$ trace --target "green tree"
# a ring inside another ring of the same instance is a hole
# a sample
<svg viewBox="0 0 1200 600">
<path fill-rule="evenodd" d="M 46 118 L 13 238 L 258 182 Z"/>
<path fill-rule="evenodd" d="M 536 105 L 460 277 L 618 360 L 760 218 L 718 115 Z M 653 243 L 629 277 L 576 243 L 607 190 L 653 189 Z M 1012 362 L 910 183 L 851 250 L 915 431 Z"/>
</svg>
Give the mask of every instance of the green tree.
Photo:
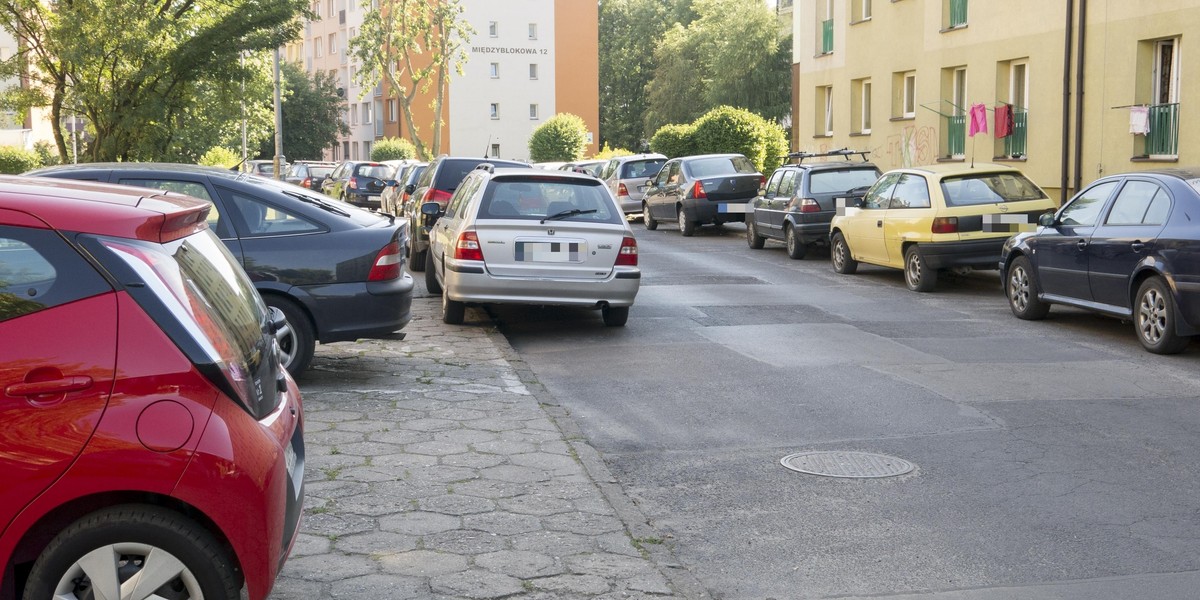
<svg viewBox="0 0 1200 600">
<path fill-rule="evenodd" d="M 349 134 L 349 129 L 341 119 L 342 98 L 338 96 L 336 82 L 326 73 L 318 71 L 312 77 L 299 67 L 290 63 L 284 63 L 281 67 L 281 79 L 284 90 L 281 102 L 281 116 L 283 132 L 283 151 L 289 160 L 321 160 L 325 149 L 336 144 L 338 136 Z M 272 158 L 275 154 L 274 135 L 263 136 L 258 155 Z M 266 109 L 271 110 L 270 103 L 262 105 Z M 267 132 L 273 133 L 273 124 Z"/>
<path fill-rule="evenodd" d="M 653 152 L 665 155 L 671 158 L 690 155 L 698 153 L 694 139 L 695 125 L 687 125 L 671 124 L 660 127 L 650 139 L 650 147 Z"/>
<path fill-rule="evenodd" d="M 241 156 L 236 152 L 228 148 L 218 146 L 210 149 L 201 156 L 197 161 L 198 165 L 213 166 L 227 168 L 232 168 L 241 162 Z"/>
<path fill-rule="evenodd" d="M 20 174 L 41 166 L 41 161 L 37 153 L 33 151 L 11 146 L 0 146 L 0 174 Z"/>
<path fill-rule="evenodd" d="M 349 42 L 349 52 L 363 64 L 356 76 L 365 91 L 372 89 L 382 80 L 397 94 L 401 110 L 400 132 L 410 135 L 420 159 L 426 160 L 441 153 L 442 110 L 452 68 L 461 75 L 468 56 L 464 49 L 474 31 L 470 24 L 461 19 L 462 9 L 458 0 L 380 0 L 376 6 L 364 1 L 365 14 L 357 36 Z M 434 90 L 431 106 L 434 117 L 432 123 L 415 123 L 412 108 L 418 97 Z M 427 124 L 429 128 L 428 138 L 423 132 Z"/>
<path fill-rule="evenodd" d="M 19 51 L 5 62 L 4 71 L 26 73 L 37 93 L 16 101 L 24 106 L 49 104 L 55 140 L 62 160 L 68 156 L 62 118 L 75 111 L 86 117 L 92 140 L 87 146 L 90 160 L 160 159 L 177 151 L 178 126 L 185 115 L 196 110 L 197 97 L 207 92 L 208 99 L 226 99 L 231 106 L 238 106 L 240 83 L 250 75 L 239 59 L 243 52 L 271 51 L 300 33 L 300 16 L 307 12 L 308 0 L 166 0 L 150 5 L 133 0 L 78 0 L 50 3 L 39 0 L 0 0 L 0 24 L 17 38 Z"/>
<path fill-rule="evenodd" d="M 562 161 L 566 162 L 579 160 L 583 156 L 587 146 L 587 125 L 581 117 L 568 113 L 559 113 L 534 130 L 529 139 L 530 159 L 534 162 Z"/>
<path fill-rule="evenodd" d="M 665 33 L 654 52 L 655 66 L 654 77 L 646 86 L 648 103 L 644 118 L 646 131 L 656 131 L 665 124 L 690 122 L 714 107 L 728 105 L 746 109 L 772 120 L 781 120 L 790 112 L 791 48 L 778 40 L 777 26 L 774 16 L 765 4 L 740 0 L 694 0 L 692 5 L 697 17 L 687 25 L 680 23 Z"/>
<path fill-rule="evenodd" d="M 388 137 L 378 141 L 372 146 L 370 158 L 374 161 L 397 160 L 412 159 L 416 157 L 416 149 L 413 143 L 405 139 Z"/>
<path fill-rule="evenodd" d="M 650 130 L 644 129 L 644 118 L 647 108 L 646 88 L 655 74 L 655 48 L 670 25 L 677 22 L 688 23 L 695 17 L 689 0 L 601 0 L 599 9 L 600 126 L 602 143 L 609 143 L 618 147 L 639 148 Z"/>
</svg>

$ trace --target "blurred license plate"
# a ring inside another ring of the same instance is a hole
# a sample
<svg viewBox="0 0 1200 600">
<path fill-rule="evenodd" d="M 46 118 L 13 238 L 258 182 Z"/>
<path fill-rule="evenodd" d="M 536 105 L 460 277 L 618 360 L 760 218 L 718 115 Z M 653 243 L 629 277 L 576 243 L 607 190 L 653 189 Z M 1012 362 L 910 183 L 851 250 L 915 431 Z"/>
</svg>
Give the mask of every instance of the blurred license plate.
<svg viewBox="0 0 1200 600">
<path fill-rule="evenodd" d="M 587 246 L 581 242 L 523 242 L 517 241 L 515 248 L 515 262 L 580 262 L 585 254 Z"/>
<path fill-rule="evenodd" d="M 640 193 L 644 193 L 646 191 L 647 187 L 648 186 L 643 185 L 639 185 L 641 186 L 638 186 L 638 190 Z"/>
</svg>

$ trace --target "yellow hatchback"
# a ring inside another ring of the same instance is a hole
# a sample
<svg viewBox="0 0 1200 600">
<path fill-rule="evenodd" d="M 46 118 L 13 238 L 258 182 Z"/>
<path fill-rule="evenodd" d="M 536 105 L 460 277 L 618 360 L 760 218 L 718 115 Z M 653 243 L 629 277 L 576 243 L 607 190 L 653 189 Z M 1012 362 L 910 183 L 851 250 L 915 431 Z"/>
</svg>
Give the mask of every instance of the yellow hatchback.
<svg viewBox="0 0 1200 600">
<path fill-rule="evenodd" d="M 844 274 L 855 274 L 859 262 L 905 270 L 905 283 L 910 290 L 922 292 L 932 291 L 941 269 L 997 269 L 1003 242 L 1014 233 L 1035 228 L 1038 215 L 1056 209 L 1055 203 L 1035 184 L 1017 169 L 996 164 L 947 164 L 888 171 L 862 197 L 839 208 L 831 223 L 831 259 L 834 270 Z"/>
</svg>

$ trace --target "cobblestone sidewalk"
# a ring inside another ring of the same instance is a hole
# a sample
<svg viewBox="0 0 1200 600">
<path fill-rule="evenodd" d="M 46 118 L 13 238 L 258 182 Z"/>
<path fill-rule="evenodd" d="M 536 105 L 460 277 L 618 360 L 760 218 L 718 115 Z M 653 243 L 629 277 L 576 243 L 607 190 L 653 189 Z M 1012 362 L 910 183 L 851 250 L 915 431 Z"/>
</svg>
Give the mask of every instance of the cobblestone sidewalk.
<svg viewBox="0 0 1200 600">
<path fill-rule="evenodd" d="M 298 540 L 272 595 L 273 600 L 332 598 L 527 598 L 531 599 L 704 598 L 706 594 L 653 535 L 574 425 L 551 400 L 482 313 L 468 310 L 466 326 L 443 325 L 437 298 L 416 298 L 405 341 L 367 341 L 318 346 L 312 369 L 300 382 L 306 410 L 306 513 Z"/>
</svg>

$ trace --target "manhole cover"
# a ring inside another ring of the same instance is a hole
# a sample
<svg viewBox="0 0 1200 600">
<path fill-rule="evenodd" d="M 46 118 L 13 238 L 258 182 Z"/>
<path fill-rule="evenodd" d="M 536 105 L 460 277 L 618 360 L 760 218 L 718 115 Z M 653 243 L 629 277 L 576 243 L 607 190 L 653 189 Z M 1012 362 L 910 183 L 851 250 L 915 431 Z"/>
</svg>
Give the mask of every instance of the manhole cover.
<svg viewBox="0 0 1200 600">
<path fill-rule="evenodd" d="M 905 460 L 890 456 L 863 452 L 828 451 L 798 453 L 787 456 L 780 461 L 783 466 L 797 472 L 824 476 L 846 478 L 879 478 L 896 476 L 908 473 L 915 469 L 915 465 Z"/>
</svg>

